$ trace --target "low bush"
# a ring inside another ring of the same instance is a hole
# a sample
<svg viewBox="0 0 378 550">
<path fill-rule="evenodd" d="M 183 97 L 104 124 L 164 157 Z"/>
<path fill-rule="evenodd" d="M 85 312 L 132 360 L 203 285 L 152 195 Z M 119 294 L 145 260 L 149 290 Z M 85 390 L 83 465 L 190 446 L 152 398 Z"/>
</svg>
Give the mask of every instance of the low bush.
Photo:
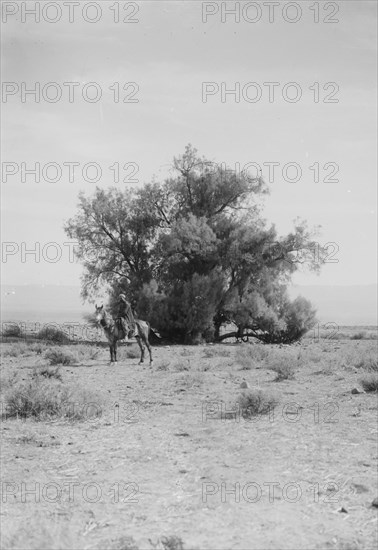
<svg viewBox="0 0 378 550">
<path fill-rule="evenodd" d="M 13 337 L 18 338 L 22 336 L 22 330 L 21 328 L 18 324 L 14 323 L 10 323 L 2 332 L 3 337 Z"/>
<path fill-rule="evenodd" d="M 359 369 L 361 368 L 367 371 L 368 372 L 378 372 L 378 361 L 376 357 L 370 356 L 366 356 L 361 358 L 356 361 L 354 366 Z"/>
<path fill-rule="evenodd" d="M 259 415 L 267 414 L 277 406 L 278 400 L 272 395 L 261 390 L 246 390 L 238 397 L 236 402 L 240 409 L 243 418 L 248 418 Z"/>
<path fill-rule="evenodd" d="M 19 342 L 12 344 L 1 352 L 4 357 L 10 356 L 8 357 L 17 357 L 24 354 L 28 351 L 28 347 L 25 343 L 21 342 Z"/>
<path fill-rule="evenodd" d="M 378 374 L 376 373 L 372 373 L 368 374 L 360 380 L 360 382 L 365 392 L 378 392 Z"/>
<path fill-rule="evenodd" d="M 38 420 L 48 420 L 55 417 L 72 420 L 84 420 L 95 417 L 100 416 L 102 410 L 99 401 L 98 397 L 76 386 L 63 384 L 55 378 L 45 378 L 42 376 L 37 376 L 25 381 L 20 381 L 12 386 L 5 395 L 6 417 L 29 418 L 34 418 Z"/>
<path fill-rule="evenodd" d="M 39 331 L 36 337 L 37 339 L 44 340 L 55 343 L 60 344 L 65 344 L 70 342 L 69 338 L 65 332 L 57 328 L 53 327 L 45 327 Z"/>
<path fill-rule="evenodd" d="M 50 365 L 69 365 L 73 364 L 77 362 L 77 358 L 72 352 L 63 350 L 60 348 L 52 348 L 54 349 L 47 350 L 44 356 L 45 359 L 49 360 Z"/>
<path fill-rule="evenodd" d="M 126 349 L 126 357 L 131 359 L 135 359 L 140 358 L 140 350 L 134 347 L 129 348 L 131 349 Z"/>
<path fill-rule="evenodd" d="M 33 372 L 32 377 L 35 378 L 41 376 L 39 377 L 50 378 L 54 378 L 58 380 L 62 381 L 62 376 L 60 371 L 60 367 L 58 366 L 54 368 L 43 366 L 39 367 L 36 367 Z"/>
<path fill-rule="evenodd" d="M 354 334 L 350 336 L 350 340 L 357 340 L 366 339 L 367 335 L 366 331 L 359 331 L 361 332 L 354 333 Z"/>
</svg>

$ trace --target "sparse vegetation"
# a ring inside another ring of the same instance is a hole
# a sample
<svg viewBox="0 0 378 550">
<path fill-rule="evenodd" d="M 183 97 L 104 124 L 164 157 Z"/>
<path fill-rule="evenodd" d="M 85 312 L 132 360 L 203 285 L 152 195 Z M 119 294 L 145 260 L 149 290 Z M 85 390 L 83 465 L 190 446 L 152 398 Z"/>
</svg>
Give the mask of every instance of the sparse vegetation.
<svg viewBox="0 0 378 550">
<path fill-rule="evenodd" d="M 175 364 L 175 371 L 178 372 L 189 371 L 190 369 L 190 363 L 188 359 L 187 361 L 183 362 L 182 361 Z"/>
<path fill-rule="evenodd" d="M 245 390 L 237 399 L 237 404 L 240 408 L 240 411 L 244 419 L 245 418 L 249 418 L 254 416 L 267 414 L 277 406 L 278 400 L 272 395 L 261 390 Z"/>
<path fill-rule="evenodd" d="M 126 349 L 126 357 L 130 359 L 139 359 L 140 355 L 140 351 L 134 347 L 133 347 Z"/>
<path fill-rule="evenodd" d="M 121 537 L 107 541 L 101 543 L 101 546 L 97 546 L 98 550 L 139 550 L 139 548 L 135 541 L 133 537 L 129 536 L 121 536 Z"/>
<path fill-rule="evenodd" d="M 12 344 L 1 352 L 4 357 L 10 356 L 8 357 L 17 357 L 24 354 L 28 351 L 28 346 L 23 342 L 17 342 Z"/>
<path fill-rule="evenodd" d="M 29 346 L 30 351 L 36 353 L 37 355 L 41 355 L 47 348 L 46 344 L 44 344 L 41 342 L 38 342 L 30 344 L 30 348 Z"/>
<path fill-rule="evenodd" d="M 267 360 L 274 352 L 272 349 L 261 344 L 259 345 L 245 345 L 239 348 L 236 354 L 236 362 L 241 365 L 241 370 L 250 370 L 256 368 L 261 368 Z"/>
<path fill-rule="evenodd" d="M 223 349 L 219 347 L 213 348 L 215 347 L 208 347 L 203 350 L 203 356 L 206 358 L 210 358 L 215 357 L 219 358 L 220 357 L 230 357 L 231 353 L 230 351 L 224 348 Z"/>
<path fill-rule="evenodd" d="M 54 327 L 45 327 L 39 331 L 36 337 L 37 339 L 44 340 L 58 344 L 66 344 L 70 342 L 70 340 L 66 333 L 59 329 Z"/>
<path fill-rule="evenodd" d="M 302 366 L 302 354 L 301 350 L 298 351 L 294 349 L 286 349 L 282 350 L 272 350 L 265 362 L 266 368 L 277 373 L 275 381 L 280 381 L 293 379 L 296 371 Z"/>
<path fill-rule="evenodd" d="M 20 381 L 12 386 L 5 395 L 6 413 L 7 418 L 34 418 L 38 420 L 46 420 L 56 417 L 72 420 L 85 420 L 99 415 L 101 411 L 98 405 L 99 401 L 98 397 L 87 391 L 73 386 L 63 384 L 55 378 L 46 378 L 42 376 L 37 376 L 25 381 Z"/>
<path fill-rule="evenodd" d="M 184 357 L 188 357 L 193 356 L 194 352 L 186 349 L 183 349 L 181 353 L 181 356 Z"/>
<path fill-rule="evenodd" d="M 360 382 L 365 392 L 378 392 L 378 373 L 371 373 L 366 375 L 362 378 Z"/>
<path fill-rule="evenodd" d="M 353 340 L 359 340 L 366 339 L 367 337 L 367 333 L 365 331 L 362 331 L 355 333 L 350 336 L 350 339 Z"/>
<path fill-rule="evenodd" d="M 185 550 L 183 541 L 182 541 L 181 537 L 179 537 L 174 535 L 170 535 L 172 536 L 167 536 L 161 537 L 160 542 L 164 550 Z"/>
<path fill-rule="evenodd" d="M 10 323 L 8 327 L 7 325 L 4 330 L 2 332 L 2 336 L 5 337 L 11 337 L 18 338 L 22 336 L 22 330 L 20 326 L 16 323 Z"/>
<path fill-rule="evenodd" d="M 259 362 L 255 358 L 251 352 L 251 348 L 241 347 L 243 348 L 238 349 L 236 355 L 236 363 L 240 366 L 240 370 L 249 370 L 259 368 L 260 366 Z"/>
<path fill-rule="evenodd" d="M 37 512 L 8 496 L 5 513 L 25 511 L 20 522 L 27 524 L 33 544 L 24 536 L 15 543 L 11 537 L 20 527 L 15 523 L 5 534 L 5 545 L 10 548 L 72 549 L 90 547 L 94 550 L 135 550 L 139 548 L 163 550 L 203 547 L 201 535 L 197 538 L 191 533 L 188 545 L 181 517 L 185 510 L 193 511 L 193 521 L 204 521 L 203 510 L 193 508 L 190 498 L 173 502 L 175 492 L 165 490 L 171 481 L 178 494 L 198 494 L 202 484 L 216 483 L 217 495 L 210 495 L 216 485 L 204 485 L 209 491 L 208 503 L 211 509 L 220 500 L 223 480 L 227 488 L 244 478 L 248 483 L 267 470 L 271 478 L 290 483 L 294 470 L 298 479 L 308 479 L 308 470 L 315 464 L 328 464 L 326 453 L 314 454 L 309 425 L 333 421 L 332 430 L 317 429 L 316 437 L 325 448 L 333 448 L 334 471 L 340 476 L 331 478 L 337 484 L 351 476 L 350 464 L 345 459 L 345 445 L 356 442 L 359 433 L 365 445 L 354 445 L 354 475 L 371 490 L 373 441 L 369 436 L 374 419 L 378 372 L 374 352 L 376 343 L 368 338 L 361 341 L 346 339 L 341 343 L 336 341 L 304 342 L 299 346 L 242 343 L 233 345 L 216 344 L 199 348 L 174 346 L 157 349 L 155 367 L 151 370 L 132 367 L 132 359 L 109 369 L 107 365 L 107 345 L 84 343 L 56 346 L 40 341 L 4 342 L 1 348 L 6 351 L 21 343 L 26 353 L 4 359 L 2 385 L 4 456 L 10 465 L 8 479 L 42 482 L 47 469 L 67 479 L 116 489 L 114 469 L 125 468 L 130 473 L 119 493 L 120 498 L 136 498 L 142 503 L 141 495 L 131 493 L 138 485 L 139 462 L 144 462 L 153 472 L 160 471 L 151 490 L 165 494 L 157 509 L 147 498 L 145 510 L 134 508 L 140 521 L 154 513 L 159 522 L 168 506 L 179 522 L 159 530 L 144 523 L 143 532 L 131 525 L 125 529 L 123 507 L 112 506 L 112 530 L 104 528 L 110 521 L 101 503 L 75 503 L 76 523 L 66 537 L 49 538 L 38 521 Z M 49 364 L 44 355 L 52 350 L 70 352 L 81 361 L 75 368 Z M 355 506 L 368 506 L 375 495 L 354 493 Z M 50 506 L 51 514 L 72 514 L 64 500 Z M 85 385 L 89 389 L 101 388 L 101 400 L 79 388 Z M 249 531 L 240 536 L 240 547 L 248 547 Z M 263 521 L 264 507 L 256 503 L 257 521 Z M 21 475 L 11 478 L 13 456 Z M 122 356 L 137 346 L 120 345 Z M 167 446 L 171 460 L 171 467 L 165 471 Z M 292 510 L 298 522 L 301 512 L 299 505 Z M 284 383 L 272 383 L 275 377 L 283 374 Z M 91 357 L 100 357 L 96 363 L 84 360 Z M 228 531 L 225 539 L 230 547 L 232 541 Z M 292 371 L 297 379 L 295 383 L 289 382 Z M 97 492 L 90 487 L 89 498 Z M 249 514 L 244 510 L 243 525 Z M 217 533 L 216 548 L 222 536 Z M 208 459 L 208 468 L 200 467 Z"/>
<path fill-rule="evenodd" d="M 378 372 L 378 362 L 377 358 L 369 355 L 361 358 L 355 363 L 355 367 L 359 369 L 363 369 L 367 371 L 368 372 Z"/>
<path fill-rule="evenodd" d="M 54 378 L 58 380 L 62 381 L 62 376 L 60 371 L 60 367 L 58 366 L 54 368 L 43 366 L 39 367 L 36 367 L 33 372 L 32 377 L 34 378 L 40 376 L 46 378 Z"/>
<path fill-rule="evenodd" d="M 270 366 L 269 369 L 274 371 L 277 375 L 274 381 L 279 382 L 285 380 L 290 380 L 294 379 L 295 375 L 295 371 L 292 365 L 282 362 L 284 363 L 273 365 L 275 366 Z"/>
<path fill-rule="evenodd" d="M 91 345 L 79 345 L 75 347 L 75 350 L 77 354 L 81 359 L 86 360 L 96 360 L 101 352 L 101 348 Z"/>
<path fill-rule="evenodd" d="M 167 371 L 169 368 L 169 362 L 164 362 L 158 365 L 157 366 L 157 370 L 163 371 Z"/>
<path fill-rule="evenodd" d="M 63 350 L 60 348 L 54 348 L 47 351 L 44 356 L 50 363 L 50 365 L 69 365 L 73 364 L 77 362 L 77 358 L 72 352 Z"/>
</svg>

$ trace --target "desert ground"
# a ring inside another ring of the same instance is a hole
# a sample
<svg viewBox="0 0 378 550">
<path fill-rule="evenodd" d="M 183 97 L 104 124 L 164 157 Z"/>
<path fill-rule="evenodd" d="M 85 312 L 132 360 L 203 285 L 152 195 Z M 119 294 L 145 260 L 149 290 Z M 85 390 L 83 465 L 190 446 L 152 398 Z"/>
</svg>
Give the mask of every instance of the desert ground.
<svg viewBox="0 0 378 550">
<path fill-rule="evenodd" d="M 136 344 L 120 346 L 118 364 L 108 364 L 109 351 L 101 345 L 75 344 L 57 346 L 47 342 L 36 343 L 8 341 L 2 342 L 2 549 L 202 550 L 245 549 L 310 550 L 314 549 L 367 550 L 377 547 L 377 484 L 377 346 L 376 333 L 365 333 L 351 340 L 352 333 L 339 334 L 337 339 L 307 337 L 299 344 L 283 347 L 250 342 L 192 346 L 154 346 L 154 363 L 138 365 L 139 353 Z M 61 414 L 43 413 L 43 398 L 62 393 L 73 408 Z M 36 403 L 42 404 L 40 413 L 15 414 L 25 408 L 25 388 L 35 392 Z"/>
</svg>

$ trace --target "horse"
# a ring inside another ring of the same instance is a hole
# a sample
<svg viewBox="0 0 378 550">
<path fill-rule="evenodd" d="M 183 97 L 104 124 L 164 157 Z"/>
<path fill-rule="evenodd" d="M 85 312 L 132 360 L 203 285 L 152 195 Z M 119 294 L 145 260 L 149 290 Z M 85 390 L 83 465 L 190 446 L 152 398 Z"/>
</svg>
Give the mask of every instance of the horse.
<svg viewBox="0 0 378 550">
<path fill-rule="evenodd" d="M 110 362 L 113 363 L 113 362 L 117 363 L 117 351 L 118 341 L 124 339 L 127 335 L 124 330 L 121 323 L 109 317 L 104 308 L 103 305 L 99 306 L 95 305 L 95 315 L 97 323 L 101 326 L 109 343 L 110 355 Z M 150 358 L 150 366 L 153 361 L 151 347 L 149 341 L 150 326 L 148 322 L 137 319 L 136 318 L 135 321 L 137 332 L 136 336 L 137 342 L 141 351 L 141 356 L 139 364 L 144 363 L 145 350 L 145 346 L 147 347 Z"/>
</svg>

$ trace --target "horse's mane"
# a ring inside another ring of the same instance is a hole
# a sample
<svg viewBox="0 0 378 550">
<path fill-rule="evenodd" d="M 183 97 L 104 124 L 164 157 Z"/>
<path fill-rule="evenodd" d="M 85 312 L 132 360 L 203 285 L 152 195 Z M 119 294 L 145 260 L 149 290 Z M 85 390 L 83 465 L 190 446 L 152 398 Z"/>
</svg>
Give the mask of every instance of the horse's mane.
<svg viewBox="0 0 378 550">
<path fill-rule="evenodd" d="M 109 328 L 113 328 L 114 327 L 116 322 L 109 312 L 104 308 L 103 311 L 103 318 L 106 324 Z"/>
</svg>

